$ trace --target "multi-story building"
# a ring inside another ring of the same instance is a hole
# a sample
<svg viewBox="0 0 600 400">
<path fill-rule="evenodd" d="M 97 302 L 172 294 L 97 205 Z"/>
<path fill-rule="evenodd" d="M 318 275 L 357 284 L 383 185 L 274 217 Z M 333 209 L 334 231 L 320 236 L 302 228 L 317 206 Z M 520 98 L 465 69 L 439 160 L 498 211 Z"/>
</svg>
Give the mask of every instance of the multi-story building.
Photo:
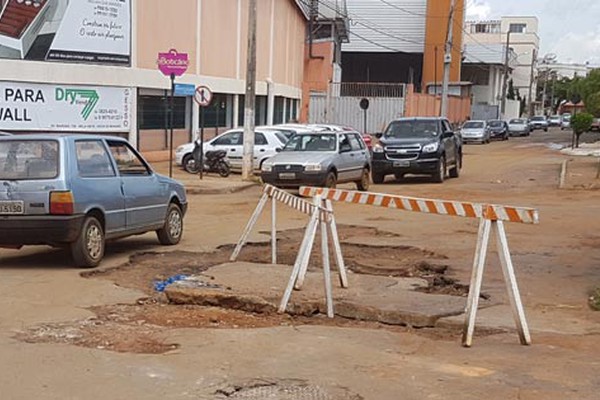
<svg viewBox="0 0 600 400">
<path fill-rule="evenodd" d="M 411 83 L 426 92 L 426 86 L 442 81 L 444 60 L 444 48 L 448 31 L 451 0 L 388 0 L 384 2 L 365 0 L 346 0 L 349 17 L 351 21 L 350 32 L 350 42 L 342 46 L 342 82 L 388 82 Z M 453 18 L 453 41 L 450 82 L 460 82 L 461 51 L 463 40 L 464 0 L 456 0 Z"/>
<path fill-rule="evenodd" d="M 0 130 L 12 132 L 89 132 L 113 134 L 127 137 L 144 152 L 163 151 L 169 148 L 168 115 L 171 82 L 157 68 L 158 53 L 169 53 L 172 49 L 187 55 L 187 59 L 172 62 L 187 65 L 187 72 L 176 79 L 175 83 L 193 85 L 191 93 L 180 86 L 174 98 L 174 145 L 189 141 L 203 123 L 213 133 L 219 128 L 236 126 L 242 123 L 245 91 L 248 8 L 248 0 L 108 0 L 98 1 L 76 0 L 0 0 Z M 306 28 L 308 23 L 308 2 L 304 0 L 258 0 L 257 61 L 257 124 L 284 122 L 297 117 L 302 90 Z M 199 108 L 192 99 L 193 87 L 207 85 L 214 94 L 211 105 L 205 108 L 203 122 Z"/>
<path fill-rule="evenodd" d="M 528 101 L 535 100 L 536 86 L 535 77 L 540 41 L 538 34 L 538 19 L 534 17 L 527 17 L 509 16 L 498 20 L 478 21 L 467 21 L 464 28 L 468 34 L 464 37 L 466 47 L 481 46 L 496 47 L 497 54 L 501 56 L 505 53 L 503 49 L 507 45 L 515 52 L 515 60 L 511 77 L 515 90 L 522 96 L 526 97 Z"/>
</svg>

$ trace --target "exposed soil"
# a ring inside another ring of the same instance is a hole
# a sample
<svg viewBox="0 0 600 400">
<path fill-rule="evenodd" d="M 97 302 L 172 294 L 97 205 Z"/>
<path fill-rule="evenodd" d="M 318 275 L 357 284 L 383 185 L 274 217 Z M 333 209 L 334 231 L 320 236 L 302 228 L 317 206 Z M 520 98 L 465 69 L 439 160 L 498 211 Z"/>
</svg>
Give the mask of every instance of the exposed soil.
<svg viewBox="0 0 600 400">
<path fill-rule="evenodd" d="M 82 347 L 105 350 L 123 353 L 160 354 L 175 351 L 180 347 L 177 343 L 171 343 L 167 338 L 171 329 L 183 328 L 206 329 L 256 329 L 280 326 L 298 326 L 315 325 L 335 327 L 367 329 L 383 329 L 395 332 L 412 332 L 432 339 L 450 341 L 459 340 L 461 332 L 459 327 L 430 328 L 416 329 L 408 327 L 347 319 L 337 317 L 332 319 L 319 314 L 309 317 L 284 314 L 258 314 L 223 308 L 168 304 L 160 295 L 155 297 L 138 299 L 137 304 L 123 304 L 93 307 L 89 308 L 96 316 L 84 320 L 55 324 L 43 324 L 15 333 L 15 338 L 27 343 L 49 343 L 70 344 Z M 506 332 L 503 330 L 478 329 L 475 336 L 482 337 Z"/>
</svg>

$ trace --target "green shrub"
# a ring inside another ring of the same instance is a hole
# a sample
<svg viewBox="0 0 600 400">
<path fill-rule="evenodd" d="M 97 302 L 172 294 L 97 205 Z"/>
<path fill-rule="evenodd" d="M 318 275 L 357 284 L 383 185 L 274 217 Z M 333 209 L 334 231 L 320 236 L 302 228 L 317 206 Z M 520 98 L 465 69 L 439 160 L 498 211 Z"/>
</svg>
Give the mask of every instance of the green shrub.
<svg viewBox="0 0 600 400">
<path fill-rule="evenodd" d="M 600 311 L 600 287 L 597 287 L 592 293 L 589 298 L 589 302 L 590 308 L 591 308 L 596 311 Z"/>
</svg>

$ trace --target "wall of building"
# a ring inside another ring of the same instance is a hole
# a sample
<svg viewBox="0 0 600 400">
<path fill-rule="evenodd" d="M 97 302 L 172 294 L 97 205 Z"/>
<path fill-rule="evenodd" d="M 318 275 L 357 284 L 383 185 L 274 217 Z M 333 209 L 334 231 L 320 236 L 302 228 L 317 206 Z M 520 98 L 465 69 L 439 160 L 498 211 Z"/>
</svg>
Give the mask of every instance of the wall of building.
<svg viewBox="0 0 600 400">
<path fill-rule="evenodd" d="M 300 121 L 305 122 L 309 121 L 309 110 L 310 96 L 311 92 L 327 93 L 329 86 L 329 82 L 333 81 L 334 75 L 334 58 L 335 44 L 333 41 L 313 42 L 312 52 L 313 58 L 310 57 L 310 45 L 307 43 L 305 47 L 304 62 L 304 79 L 302 97 L 302 104 L 300 114 Z"/>
<path fill-rule="evenodd" d="M 427 14 L 425 32 L 425 40 L 422 83 L 424 88 L 429 83 L 433 83 L 437 77 L 438 82 L 442 80 L 444 65 L 444 45 L 447 37 L 448 27 L 448 20 L 450 12 L 451 0 L 436 0 L 427 2 Z M 453 32 L 453 37 L 452 60 L 450 71 L 450 82 L 458 82 L 461 80 L 461 65 L 463 38 L 463 27 L 465 4 L 465 0 L 456 0 L 455 5 Z"/>
<path fill-rule="evenodd" d="M 130 29 L 125 29 L 126 40 L 130 41 L 130 65 L 117 66 L 78 62 L 61 62 L 38 60 L 6 59 L 0 52 L 0 83 L 7 82 L 20 86 L 39 83 L 77 88 L 81 85 L 91 89 L 103 87 L 130 90 L 132 100 L 126 107 L 132 120 L 128 131 L 115 132 L 129 137 L 130 141 L 145 151 L 165 151 L 168 147 L 164 129 L 153 127 L 138 129 L 138 116 L 143 110 L 139 109 L 140 95 L 161 98 L 169 94 L 170 81 L 157 70 L 156 60 L 158 52 L 165 52 L 173 48 L 189 54 L 189 70 L 176 82 L 209 86 L 223 105 L 222 116 L 216 119 L 224 121 L 215 130 L 239 124 L 245 85 L 248 0 L 179 0 L 175 2 L 160 0 L 127 0 L 126 4 L 131 5 Z M 266 117 L 276 115 L 275 108 L 286 108 L 285 114 L 294 115 L 302 93 L 304 44 L 306 20 L 294 0 L 258 0 L 257 92 L 261 111 L 260 122 L 268 122 Z M 185 112 L 185 121 L 176 129 L 174 144 L 189 140 L 199 128 L 199 108 L 188 98 L 180 111 Z M 61 20 L 47 20 L 40 34 L 54 35 Z M 82 21 L 69 21 L 71 25 Z M 0 130 L 4 126 L 0 120 Z"/>
</svg>

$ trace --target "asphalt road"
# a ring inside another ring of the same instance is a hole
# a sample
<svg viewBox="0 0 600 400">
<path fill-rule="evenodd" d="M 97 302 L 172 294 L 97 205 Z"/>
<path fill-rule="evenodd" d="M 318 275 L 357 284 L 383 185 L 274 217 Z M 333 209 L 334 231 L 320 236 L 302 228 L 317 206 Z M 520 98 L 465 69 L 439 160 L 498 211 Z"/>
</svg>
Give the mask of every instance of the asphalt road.
<svg viewBox="0 0 600 400">
<path fill-rule="evenodd" d="M 255 378 L 302 380 L 323 387 L 341 387 L 366 399 L 597 399 L 600 386 L 600 315 L 589 310 L 586 299 L 591 288 L 600 285 L 600 244 L 598 191 L 559 191 L 557 185 L 562 157 L 550 144 L 569 142 L 569 134 L 554 129 L 547 133 L 536 131 L 530 137 L 465 147 L 465 166 L 460 178 L 437 185 L 418 178 L 372 186 L 374 191 L 433 198 L 489 202 L 536 207 L 540 209 L 540 226 L 511 225 L 506 227 L 534 342 L 530 347 L 520 346 L 514 331 L 506 328 L 513 326 L 498 261 L 492 250 L 483 289 L 501 304 L 481 312 L 480 325 L 503 328 L 496 334 L 477 337 L 473 349 L 460 348 L 459 331 L 442 332 L 435 329 L 423 332 L 393 330 L 386 327 L 351 328 L 293 325 L 252 329 L 193 329 L 165 328 L 160 335 L 165 342 L 179 344 L 179 349 L 159 355 L 123 353 L 72 345 L 68 330 L 59 339 L 67 343 L 26 343 L 14 337 L 18 332 L 47 323 L 82 321 L 95 315 L 89 307 L 131 302 L 148 295 L 135 288 L 119 286 L 106 279 L 84 279 L 69 264 L 68 253 L 43 247 L 0 251 L 0 399 L 212 399 L 220 388 Z M 339 223 L 376 227 L 398 236 L 398 244 L 423 248 L 446 256 L 452 277 L 466 284 L 469 280 L 478 221 L 341 205 L 334 205 Z M 208 251 L 237 240 L 260 195 L 259 187 L 236 194 L 191 196 L 184 239 L 177 250 L 192 252 Z M 126 263 L 132 254 L 147 251 L 173 251 L 160 247 L 152 233 L 110 244 L 102 269 Z M 307 219 L 290 211 L 281 210 L 280 229 L 304 227 Z M 598 134 L 585 134 L 583 141 L 597 140 Z M 268 218 L 261 222 L 260 229 L 268 229 Z M 266 239 L 257 232 L 251 239 Z M 151 327 L 141 322 L 139 330 Z"/>
</svg>

